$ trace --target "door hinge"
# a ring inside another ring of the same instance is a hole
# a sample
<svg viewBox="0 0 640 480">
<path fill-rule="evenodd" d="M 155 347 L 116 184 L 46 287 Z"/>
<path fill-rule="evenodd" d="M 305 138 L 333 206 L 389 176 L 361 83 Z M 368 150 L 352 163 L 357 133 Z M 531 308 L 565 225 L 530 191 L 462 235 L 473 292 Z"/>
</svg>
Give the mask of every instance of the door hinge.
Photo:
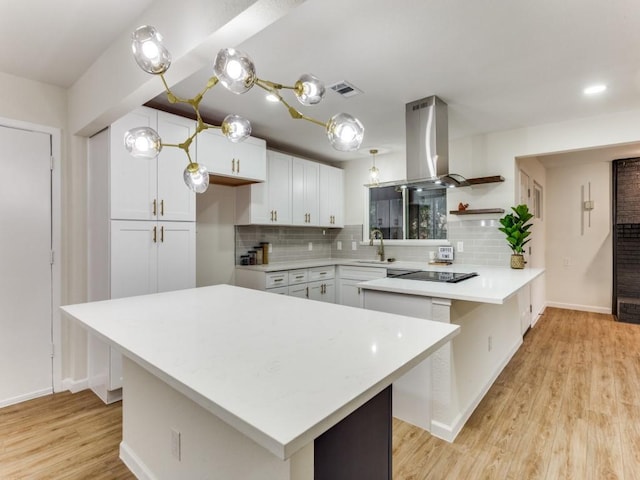
<svg viewBox="0 0 640 480">
<path fill-rule="evenodd" d="M 531 247 L 528 247 L 529 255 L 531 255 L 532 249 L 531 251 Z"/>
<path fill-rule="evenodd" d="M 528 192 L 527 196 L 529 197 L 527 198 L 531 198 L 531 190 L 529 187 L 527 191 Z"/>
<path fill-rule="evenodd" d="M 55 346 L 52 342 L 50 345 L 50 354 L 51 358 L 54 358 L 55 354 Z"/>
<path fill-rule="evenodd" d="M 54 169 L 54 160 L 55 160 L 53 156 L 50 156 L 50 170 L 53 171 Z"/>
<path fill-rule="evenodd" d="M 52 249 L 50 252 L 50 265 L 53 265 L 55 261 L 55 253 Z"/>
<path fill-rule="evenodd" d="M 530 303 L 530 313 L 532 313 L 533 309 L 532 311 L 532 306 Z"/>
</svg>

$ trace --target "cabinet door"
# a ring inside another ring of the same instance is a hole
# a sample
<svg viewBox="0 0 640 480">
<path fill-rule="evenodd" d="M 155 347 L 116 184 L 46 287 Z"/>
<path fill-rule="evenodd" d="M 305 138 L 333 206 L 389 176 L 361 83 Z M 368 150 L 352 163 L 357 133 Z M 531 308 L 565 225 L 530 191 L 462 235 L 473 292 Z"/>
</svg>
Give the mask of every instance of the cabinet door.
<svg viewBox="0 0 640 480">
<path fill-rule="evenodd" d="M 242 178 L 259 181 L 265 181 L 267 177 L 266 143 L 264 140 L 251 137 L 243 141 L 234 145 L 234 150 L 233 157 L 235 160 L 235 175 Z"/>
<path fill-rule="evenodd" d="M 291 296 L 301 298 L 309 298 L 309 293 L 307 284 L 298 284 L 300 285 L 289 286 L 288 289 L 288 295 Z"/>
<path fill-rule="evenodd" d="M 195 222 L 159 222 L 157 238 L 158 252 L 158 292 L 168 291 L 195 287 L 195 249 L 196 245 L 195 236 Z"/>
<path fill-rule="evenodd" d="M 308 285 L 309 289 L 309 299 L 316 300 L 331 303 L 335 303 L 335 284 L 334 280 L 329 280 L 325 281 L 310 282 Z"/>
<path fill-rule="evenodd" d="M 198 136 L 196 149 L 198 163 L 205 165 L 210 173 L 225 176 L 235 176 L 235 170 L 234 147 L 233 143 L 229 141 L 218 130 L 210 129 L 201 132 Z"/>
<path fill-rule="evenodd" d="M 157 292 L 157 229 L 156 222 L 148 221 L 111 221 L 111 298 L 117 298 L 154 293 Z"/>
<path fill-rule="evenodd" d="M 357 284 L 362 282 L 362 280 L 341 279 L 339 283 L 340 287 L 340 294 L 339 303 L 342 305 L 363 308 L 363 297 L 360 288 L 357 287 Z"/>
<path fill-rule="evenodd" d="M 298 158 L 294 157 L 292 159 L 292 222 L 294 225 L 315 226 L 319 225 L 318 186 L 319 168 L 319 164 Z"/>
<path fill-rule="evenodd" d="M 328 227 L 343 227 L 344 195 L 344 181 L 343 170 L 322 164 L 319 167 L 319 211 L 320 225 Z"/>
<path fill-rule="evenodd" d="M 183 150 L 175 147 L 165 147 L 158 156 L 157 199 L 157 219 L 162 220 L 195 221 L 195 193 L 186 186 L 183 179 L 183 173 L 188 163 L 188 158 Z M 194 132 L 195 124 L 192 120 L 163 112 L 158 112 L 158 132 L 164 143 L 177 144 L 184 142 Z M 197 161 L 196 156 L 196 149 L 192 145 L 190 152 L 193 161 Z"/>
<path fill-rule="evenodd" d="M 270 217 L 270 223 L 289 225 L 292 223 L 291 209 L 292 196 L 291 198 L 291 169 L 292 161 L 290 156 L 268 151 L 268 175 L 267 180 L 269 213 Z"/>
<path fill-rule="evenodd" d="M 109 131 L 110 135 L 110 179 L 109 183 L 110 195 L 110 219 L 151 220 L 155 218 L 153 214 L 153 203 L 156 198 L 157 182 L 157 159 L 141 159 L 132 157 L 127 151 L 124 145 L 124 136 L 127 130 L 137 127 L 150 127 L 157 130 L 157 112 L 151 108 L 141 107 L 123 117 L 112 124 Z"/>
</svg>

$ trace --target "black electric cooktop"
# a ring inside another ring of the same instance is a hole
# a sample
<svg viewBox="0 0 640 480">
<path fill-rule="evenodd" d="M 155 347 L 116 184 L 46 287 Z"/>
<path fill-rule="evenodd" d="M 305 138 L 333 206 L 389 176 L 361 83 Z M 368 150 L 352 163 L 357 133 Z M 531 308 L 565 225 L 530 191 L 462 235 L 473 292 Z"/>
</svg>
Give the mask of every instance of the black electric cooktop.
<svg viewBox="0 0 640 480">
<path fill-rule="evenodd" d="M 395 271 L 389 271 L 387 276 L 391 278 L 396 278 L 413 280 L 455 283 L 474 277 L 478 275 L 476 272 L 466 273 L 447 272 L 435 271 Z"/>
</svg>

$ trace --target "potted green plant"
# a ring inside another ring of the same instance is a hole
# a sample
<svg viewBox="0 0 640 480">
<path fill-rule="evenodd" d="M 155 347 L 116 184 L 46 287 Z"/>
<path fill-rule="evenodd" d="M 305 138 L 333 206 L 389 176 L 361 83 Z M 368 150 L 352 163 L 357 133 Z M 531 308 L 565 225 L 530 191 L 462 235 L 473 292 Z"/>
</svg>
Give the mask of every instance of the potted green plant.
<svg viewBox="0 0 640 480">
<path fill-rule="evenodd" d="M 524 268 L 525 263 L 523 254 L 524 250 L 524 245 L 530 241 L 529 237 L 531 233 L 529 230 L 533 224 L 529 222 L 534 216 L 530 213 L 527 204 L 522 204 L 512 208 L 513 212 L 505 215 L 500 221 L 502 226 L 498 229 L 506 234 L 508 243 L 513 253 L 511 257 L 511 268 L 518 269 Z"/>
</svg>

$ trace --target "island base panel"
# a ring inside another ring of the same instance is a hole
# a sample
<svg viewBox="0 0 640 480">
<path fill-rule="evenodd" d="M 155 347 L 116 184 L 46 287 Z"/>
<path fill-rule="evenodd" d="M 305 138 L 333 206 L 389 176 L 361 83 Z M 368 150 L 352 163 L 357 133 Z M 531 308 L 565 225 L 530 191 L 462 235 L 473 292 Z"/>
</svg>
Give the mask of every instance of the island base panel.
<svg viewBox="0 0 640 480">
<path fill-rule="evenodd" d="M 196 478 L 204 480 L 231 479 L 256 480 L 309 480 L 313 479 L 313 443 L 300 450 L 287 460 L 282 460 L 132 361 L 125 357 L 123 364 L 123 439 L 120 449 L 120 457 L 137 478 L 147 480 L 167 480 Z M 172 452 L 171 438 L 172 430 L 180 433 L 181 440 L 179 460 Z"/>
<path fill-rule="evenodd" d="M 314 480 L 351 480 L 356 479 L 379 480 L 391 480 L 392 428 L 392 387 L 389 386 L 350 415 L 320 436 L 314 441 Z"/>
</svg>

